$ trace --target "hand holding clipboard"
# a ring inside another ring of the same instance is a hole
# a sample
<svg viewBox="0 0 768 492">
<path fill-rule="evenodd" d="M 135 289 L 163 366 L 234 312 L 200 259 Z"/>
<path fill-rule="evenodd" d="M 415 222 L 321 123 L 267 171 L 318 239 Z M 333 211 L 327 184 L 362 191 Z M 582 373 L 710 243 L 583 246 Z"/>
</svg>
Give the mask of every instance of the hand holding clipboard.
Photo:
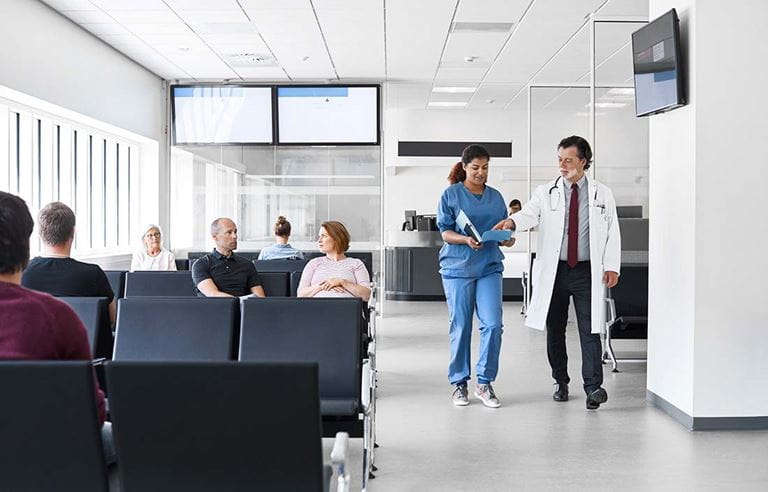
<svg viewBox="0 0 768 492">
<path fill-rule="evenodd" d="M 460 210 L 458 215 L 456 221 L 460 229 L 463 234 L 472 238 L 475 242 L 479 243 L 495 241 L 500 243 L 510 240 L 514 232 L 510 230 L 490 230 L 485 232 L 481 235 L 464 212 Z"/>
</svg>

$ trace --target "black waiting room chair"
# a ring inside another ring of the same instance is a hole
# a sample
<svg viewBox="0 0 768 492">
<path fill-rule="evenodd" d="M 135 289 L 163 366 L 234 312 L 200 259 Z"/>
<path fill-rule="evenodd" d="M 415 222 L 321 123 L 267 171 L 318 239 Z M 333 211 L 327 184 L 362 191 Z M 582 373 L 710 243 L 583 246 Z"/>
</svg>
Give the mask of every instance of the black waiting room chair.
<svg viewBox="0 0 768 492">
<path fill-rule="evenodd" d="M 319 408 L 317 366 L 313 364 L 171 363 L 112 362 L 107 367 L 107 375 L 112 388 L 111 407 L 117 451 L 120 458 L 118 470 L 121 492 L 296 491 L 329 491 L 332 469 L 323 465 Z M 339 468 L 340 484 L 350 482 L 346 466 L 346 436 L 338 434 L 331 459 Z M 158 415 L 158 409 L 179 408 L 171 421 Z"/>
<path fill-rule="evenodd" d="M 116 299 L 124 297 L 125 292 L 125 288 L 126 276 L 127 272 L 120 270 L 106 270 L 104 272 L 111 287 Z"/>
<path fill-rule="evenodd" d="M 93 371 L 89 361 L 56 361 L 34 362 L 2 361 L 0 365 L 0 483 L 0 490 L 5 492 L 28 491 L 57 491 L 102 492 L 108 490 L 108 480 L 95 401 Z"/>
<path fill-rule="evenodd" d="M 329 438 L 339 431 L 349 432 L 350 436 L 364 438 L 363 474 L 364 488 L 372 468 L 371 456 L 373 448 L 373 410 L 370 404 L 376 397 L 368 397 L 374 390 L 368 366 L 363 366 L 362 338 L 364 331 L 363 300 L 355 298 L 316 298 L 306 299 L 284 298 L 247 299 L 241 303 L 241 322 L 239 360 L 244 362 L 283 363 L 317 363 L 319 367 L 320 406 L 324 427 L 324 435 Z"/>
<path fill-rule="evenodd" d="M 131 272 L 127 274 L 126 279 L 125 297 L 193 297 L 197 295 L 191 272 L 192 271 L 147 271 Z"/>
<path fill-rule="evenodd" d="M 161 298 L 137 297 L 121 299 L 118 306 L 114 355 L 114 360 L 151 361 L 226 361 L 231 359 L 235 337 L 238 304 L 235 298 Z"/>
<path fill-rule="evenodd" d="M 102 358 L 109 359 L 112 357 L 113 339 L 109 314 L 109 306 L 108 299 L 103 297 L 58 297 L 59 300 L 69 305 L 76 313 L 85 327 L 86 328 L 93 358 L 96 359 Z"/>
<path fill-rule="evenodd" d="M 267 297 L 288 297 L 290 294 L 290 274 L 287 272 L 259 272 L 264 290 Z"/>
<path fill-rule="evenodd" d="M 618 284 L 609 290 L 606 300 L 608 307 L 608 313 L 606 323 L 603 360 L 611 360 L 613 367 L 613 372 L 618 372 L 618 362 L 645 359 L 629 358 L 617 358 L 613 348 L 613 341 L 620 339 L 647 339 L 648 331 L 648 265 L 624 265 L 621 269 L 621 273 Z"/>
</svg>

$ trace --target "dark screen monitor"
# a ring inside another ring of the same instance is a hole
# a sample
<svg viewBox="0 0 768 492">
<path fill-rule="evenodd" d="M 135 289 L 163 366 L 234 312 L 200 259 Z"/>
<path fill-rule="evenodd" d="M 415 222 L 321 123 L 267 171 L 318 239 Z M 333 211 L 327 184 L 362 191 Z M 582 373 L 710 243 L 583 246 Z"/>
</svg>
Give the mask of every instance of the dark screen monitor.
<svg viewBox="0 0 768 492">
<path fill-rule="evenodd" d="M 684 89 L 685 74 L 682 68 L 679 27 L 679 19 L 674 8 L 632 34 L 633 61 L 636 111 L 636 116 L 644 116 L 668 111 L 686 104 Z"/>
</svg>

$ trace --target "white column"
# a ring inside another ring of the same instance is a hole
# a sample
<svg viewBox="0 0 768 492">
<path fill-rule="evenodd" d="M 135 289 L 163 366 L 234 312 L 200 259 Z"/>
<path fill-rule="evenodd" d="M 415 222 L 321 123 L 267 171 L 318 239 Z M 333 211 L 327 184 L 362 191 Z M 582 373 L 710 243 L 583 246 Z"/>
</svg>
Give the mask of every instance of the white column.
<svg viewBox="0 0 768 492">
<path fill-rule="evenodd" d="M 688 106 L 669 113 L 651 117 L 650 128 L 649 361 L 647 386 L 650 398 L 692 428 L 768 428 L 768 318 L 768 298 L 766 294 L 768 230 L 764 187 L 768 180 L 768 165 L 763 143 L 768 132 L 768 104 L 761 95 L 768 72 L 768 34 L 762 27 L 768 15 L 768 3 L 758 0 L 744 0 L 731 4 L 710 0 L 689 1 L 650 0 L 651 20 L 675 6 L 681 19 L 681 33 L 688 84 Z"/>
</svg>

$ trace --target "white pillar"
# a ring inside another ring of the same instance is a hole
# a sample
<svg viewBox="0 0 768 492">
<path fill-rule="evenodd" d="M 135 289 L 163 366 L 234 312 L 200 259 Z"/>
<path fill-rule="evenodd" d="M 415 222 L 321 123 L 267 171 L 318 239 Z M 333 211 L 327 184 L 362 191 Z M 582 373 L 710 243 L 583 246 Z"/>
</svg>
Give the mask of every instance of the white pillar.
<svg viewBox="0 0 768 492">
<path fill-rule="evenodd" d="M 649 141 L 650 183 L 648 398 L 690 428 L 768 428 L 768 197 L 768 154 L 765 143 L 768 132 L 768 102 L 762 94 L 768 74 L 768 34 L 763 27 L 768 15 L 768 3 L 763 0 L 743 0 L 733 3 L 710 0 L 650 0 L 650 19 L 656 18 L 674 6 L 681 20 L 681 36 L 688 83 L 688 105 L 672 112 L 651 117 Z"/>
</svg>

